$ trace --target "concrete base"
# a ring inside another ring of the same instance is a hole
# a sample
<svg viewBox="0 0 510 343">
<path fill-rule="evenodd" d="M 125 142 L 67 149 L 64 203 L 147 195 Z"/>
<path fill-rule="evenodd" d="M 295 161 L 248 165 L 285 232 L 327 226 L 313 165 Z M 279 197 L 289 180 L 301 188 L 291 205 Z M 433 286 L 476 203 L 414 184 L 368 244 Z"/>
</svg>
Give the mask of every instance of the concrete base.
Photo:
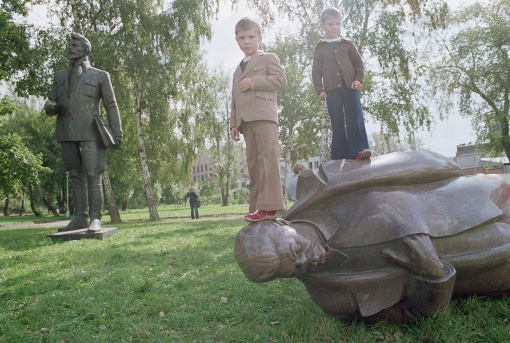
<svg viewBox="0 0 510 343">
<path fill-rule="evenodd" d="M 47 235 L 47 237 L 55 241 L 55 240 L 68 241 L 72 240 L 89 239 L 93 238 L 94 239 L 98 239 L 102 240 L 108 237 L 109 235 L 117 233 L 118 231 L 117 227 L 109 227 L 107 228 L 101 228 L 101 230 L 96 232 L 88 232 L 88 229 L 83 229 L 75 230 L 71 231 L 59 232 L 52 234 Z"/>
</svg>

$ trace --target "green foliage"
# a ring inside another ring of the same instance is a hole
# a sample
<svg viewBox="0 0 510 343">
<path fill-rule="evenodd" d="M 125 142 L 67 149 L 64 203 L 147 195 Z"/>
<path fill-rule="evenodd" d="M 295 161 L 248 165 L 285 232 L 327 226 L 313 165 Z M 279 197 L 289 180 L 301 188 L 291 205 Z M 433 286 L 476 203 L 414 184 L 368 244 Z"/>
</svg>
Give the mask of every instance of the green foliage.
<svg viewBox="0 0 510 343">
<path fill-rule="evenodd" d="M 37 110 L 33 99 L 16 98 L 13 94 L 2 97 L 0 107 L 0 111 L 9 114 L 4 116 L 0 125 L 0 132 L 2 135 L 12 133 L 20 137 L 25 148 L 40 159 L 43 167 L 45 168 L 43 173 L 39 173 L 37 179 L 37 183 L 41 188 L 41 192 L 35 192 L 39 194 L 43 193 L 47 197 L 50 202 L 54 203 L 59 196 L 65 194 L 65 174 L 60 145 L 55 138 L 55 123 L 54 118 L 49 117 Z M 25 182 L 25 187 L 29 184 Z"/>
<path fill-rule="evenodd" d="M 200 184 L 201 194 L 214 197 L 209 199 L 211 200 L 219 195 L 222 203 L 225 206 L 229 205 L 232 187 L 236 187 L 243 161 L 242 156 L 242 145 L 232 140 L 230 136 L 231 84 L 229 76 L 220 68 L 214 68 L 208 71 L 209 77 L 201 81 L 204 87 L 198 87 L 197 94 L 196 103 L 201 105 L 199 112 L 203 114 L 200 119 L 200 123 L 197 127 L 199 136 L 201 134 L 208 139 L 210 146 L 208 152 L 211 157 L 211 165 L 215 173 L 215 181 L 217 188 L 214 195 L 206 190 L 202 182 Z"/>
<path fill-rule="evenodd" d="M 200 122 L 200 111 L 194 94 L 201 89 L 208 89 L 196 80 L 203 80 L 204 70 L 199 49 L 201 40 L 211 36 L 210 18 L 216 13 L 218 2 L 186 0 L 182 1 L 136 0 L 105 0 L 82 2 L 71 0 L 53 0 L 49 9 L 59 20 L 61 30 L 55 34 L 63 43 L 69 40 L 69 31 L 80 32 L 90 40 L 92 45 L 91 60 L 93 65 L 110 73 L 122 117 L 125 143 L 122 151 L 109 154 L 108 168 L 112 185 L 118 192 L 117 196 L 125 209 L 142 183 L 146 192 L 148 206 L 153 209 L 151 185 L 161 184 L 162 195 L 168 190 L 167 185 L 180 182 L 188 175 L 193 156 L 204 144 L 204 136 L 195 128 Z M 54 60 L 65 55 L 65 48 L 53 50 Z M 138 125 L 135 118 L 139 118 Z"/>
<path fill-rule="evenodd" d="M 290 156 L 290 160 L 286 162 L 292 165 L 298 160 L 307 159 L 308 157 L 318 155 L 320 140 L 320 117 L 325 102 L 318 100 L 310 79 L 307 75 L 307 71 L 311 62 L 303 59 L 302 51 L 300 51 L 300 39 L 292 36 L 277 39 L 275 46 L 269 47 L 269 51 L 274 52 L 279 56 L 282 66 L 286 73 L 288 82 L 288 86 L 278 94 L 278 102 L 280 110 L 279 119 L 279 130 L 282 152 L 282 156 Z"/>
<path fill-rule="evenodd" d="M 7 196 L 11 194 L 17 196 L 22 194 L 26 186 L 30 184 L 35 184 L 39 181 L 38 177 L 40 173 L 47 171 L 49 169 L 42 166 L 42 158 L 41 154 L 34 154 L 23 142 L 21 137 L 15 133 L 8 133 L 0 137 L 0 194 Z"/>
<path fill-rule="evenodd" d="M 497 0 L 486 4 L 478 3 L 452 14 L 450 18 L 451 26 L 438 35 L 438 44 L 441 48 L 439 56 L 432 71 L 432 75 L 438 85 L 446 94 L 443 100 L 447 103 L 457 99 L 461 114 L 472 119 L 473 126 L 476 130 L 479 142 L 489 142 L 489 148 L 494 155 L 499 154 L 503 149 L 510 157 L 510 138 L 508 121 L 510 105 L 510 62 L 509 57 L 510 41 L 508 34 L 510 27 L 510 0 Z"/>
<path fill-rule="evenodd" d="M 447 311 L 408 325 L 402 325 L 383 322 L 371 325 L 357 322 L 345 323 L 328 316 L 312 301 L 302 283 L 296 279 L 285 279 L 259 284 L 248 281 L 237 266 L 232 250 L 236 234 L 245 223 L 239 215 L 227 218 L 173 219 L 156 222 L 139 221 L 149 216 L 146 210 L 130 218 L 134 221 L 118 225 L 119 232 L 105 240 L 86 240 L 53 243 L 44 236 L 55 232 L 58 221 L 53 228 L 31 222 L 36 218 L 0 218 L 0 279 L 2 286 L 0 293 L 0 341 L 9 342 L 289 342 L 505 342 L 510 340 L 508 325 L 510 298 L 472 297 L 454 300 Z M 213 211 L 231 208 L 216 206 Z"/>
<path fill-rule="evenodd" d="M 374 1 L 370 0 L 310 1 L 258 0 L 254 2 L 265 21 L 271 23 L 281 16 L 287 17 L 300 26 L 297 33 L 297 52 L 302 63 L 311 64 L 314 45 L 323 35 L 319 29 L 319 16 L 323 9 L 330 6 L 337 6 L 344 11 L 343 34 L 353 39 L 364 59 L 367 76 L 363 83 L 362 104 L 366 115 L 380 123 L 382 132 L 398 136 L 402 126 L 410 138 L 417 128 L 430 128 L 432 121 L 430 110 L 430 89 L 424 81 L 421 66 L 420 54 L 427 29 L 436 29 L 444 26 L 448 8 L 444 2 L 439 0 L 408 0 Z"/>
</svg>

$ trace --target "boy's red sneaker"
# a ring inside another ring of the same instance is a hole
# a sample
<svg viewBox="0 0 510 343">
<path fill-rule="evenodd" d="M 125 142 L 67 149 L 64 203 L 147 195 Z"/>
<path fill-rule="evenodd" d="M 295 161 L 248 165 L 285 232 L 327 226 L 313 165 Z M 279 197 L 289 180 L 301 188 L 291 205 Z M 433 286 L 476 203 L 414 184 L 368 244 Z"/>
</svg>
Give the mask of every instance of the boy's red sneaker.
<svg viewBox="0 0 510 343">
<path fill-rule="evenodd" d="M 367 159 L 371 157 L 371 151 L 369 149 L 365 149 L 361 151 L 356 155 L 355 159 Z"/>
<path fill-rule="evenodd" d="M 244 217 L 245 220 L 251 222 L 256 222 L 267 219 L 276 219 L 277 217 L 277 211 L 272 211 L 256 210 L 255 212 L 248 214 Z"/>
</svg>

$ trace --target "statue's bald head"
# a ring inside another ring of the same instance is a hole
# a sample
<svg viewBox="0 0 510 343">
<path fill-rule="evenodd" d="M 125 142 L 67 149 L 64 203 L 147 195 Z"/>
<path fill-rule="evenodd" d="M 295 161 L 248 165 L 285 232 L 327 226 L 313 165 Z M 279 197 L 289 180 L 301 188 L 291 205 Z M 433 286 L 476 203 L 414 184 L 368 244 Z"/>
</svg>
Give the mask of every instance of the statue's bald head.
<svg viewBox="0 0 510 343">
<path fill-rule="evenodd" d="M 237 262 L 243 272 L 248 279 L 254 282 L 264 282 L 269 281 L 275 278 L 280 265 L 280 258 L 276 243 L 282 234 L 281 226 L 275 221 L 264 220 L 259 222 L 250 224 L 242 229 L 237 235 L 234 248 L 234 254 Z"/>
</svg>

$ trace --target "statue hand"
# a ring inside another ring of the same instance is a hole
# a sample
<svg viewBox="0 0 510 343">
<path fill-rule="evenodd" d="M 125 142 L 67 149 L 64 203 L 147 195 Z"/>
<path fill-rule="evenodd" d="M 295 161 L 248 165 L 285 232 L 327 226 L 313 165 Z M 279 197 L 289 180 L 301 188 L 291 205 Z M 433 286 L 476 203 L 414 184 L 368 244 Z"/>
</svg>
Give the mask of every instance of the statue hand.
<svg viewBox="0 0 510 343">
<path fill-rule="evenodd" d="M 405 252 L 398 251 L 391 249 L 386 249 L 382 251 L 382 255 L 396 263 L 405 267 L 411 271 L 431 278 L 438 278 L 443 276 L 444 272 L 444 268 L 442 263 L 439 258 L 435 249 L 427 235 L 414 235 L 403 238 L 402 240 L 406 247 Z"/>
<path fill-rule="evenodd" d="M 56 105 L 57 105 L 55 101 L 48 99 L 47 99 L 44 105 L 44 109 L 48 115 L 51 115 L 56 114 Z"/>
<path fill-rule="evenodd" d="M 115 148 L 117 149 L 121 149 L 123 144 L 123 137 L 116 137 L 116 143 Z"/>
</svg>

